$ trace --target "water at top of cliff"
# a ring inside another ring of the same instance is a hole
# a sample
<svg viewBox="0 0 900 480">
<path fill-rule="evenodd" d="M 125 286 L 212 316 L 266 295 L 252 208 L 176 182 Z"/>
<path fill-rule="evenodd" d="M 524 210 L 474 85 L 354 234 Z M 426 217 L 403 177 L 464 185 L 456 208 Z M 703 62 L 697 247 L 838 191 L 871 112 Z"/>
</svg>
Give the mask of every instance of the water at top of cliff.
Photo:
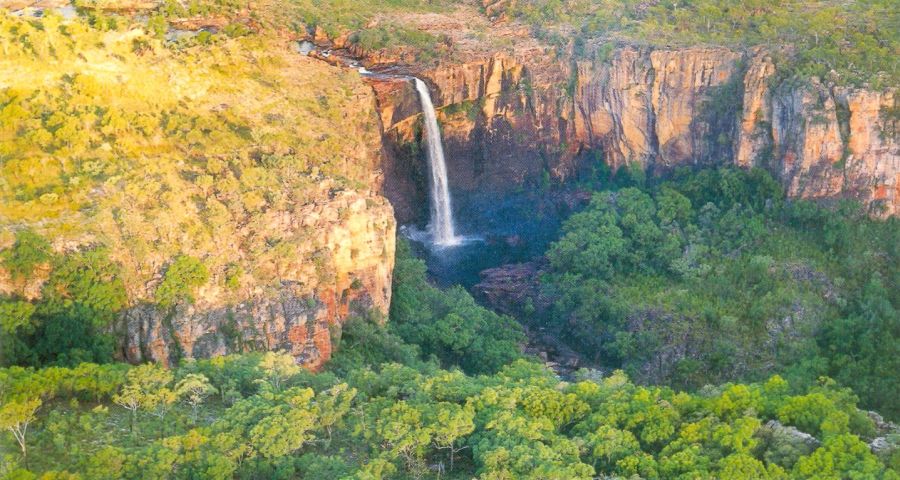
<svg viewBox="0 0 900 480">
<path fill-rule="evenodd" d="M 412 78 L 420 98 L 424 120 L 429 168 L 431 174 L 429 179 L 431 216 L 428 228 L 431 234 L 431 241 L 437 247 L 448 247 L 457 246 L 464 242 L 462 238 L 456 235 L 453 218 L 452 207 L 447 170 L 439 127 L 428 87 L 423 81 L 417 78 Z"/>
</svg>

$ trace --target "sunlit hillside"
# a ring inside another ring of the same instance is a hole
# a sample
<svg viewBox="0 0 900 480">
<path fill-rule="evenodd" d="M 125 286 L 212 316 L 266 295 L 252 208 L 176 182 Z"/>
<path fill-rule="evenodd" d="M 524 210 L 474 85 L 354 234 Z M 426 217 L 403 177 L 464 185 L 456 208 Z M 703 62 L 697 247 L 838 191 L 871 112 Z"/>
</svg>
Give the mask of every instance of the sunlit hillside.
<svg viewBox="0 0 900 480">
<path fill-rule="evenodd" d="M 273 230 L 265 223 L 337 190 L 371 188 L 379 134 L 373 122 L 373 101 L 355 72 L 335 69 L 295 53 L 287 40 L 270 34 L 198 36 L 178 45 L 166 44 L 144 26 L 125 17 L 116 17 L 92 26 L 87 19 L 66 20 L 52 14 L 40 19 L 2 18 L 2 57 L 0 61 L 0 150 L 4 159 L 0 179 L 0 217 L 4 225 L 2 243 L 11 244 L 15 230 L 30 227 L 52 239 L 59 250 L 94 244 L 110 246 L 113 259 L 123 264 L 126 283 L 145 282 L 178 252 L 207 257 L 213 272 L 235 262 L 250 272 L 260 267 L 258 257 L 253 265 L 241 261 L 262 245 L 315 241 L 313 232 Z"/>
</svg>

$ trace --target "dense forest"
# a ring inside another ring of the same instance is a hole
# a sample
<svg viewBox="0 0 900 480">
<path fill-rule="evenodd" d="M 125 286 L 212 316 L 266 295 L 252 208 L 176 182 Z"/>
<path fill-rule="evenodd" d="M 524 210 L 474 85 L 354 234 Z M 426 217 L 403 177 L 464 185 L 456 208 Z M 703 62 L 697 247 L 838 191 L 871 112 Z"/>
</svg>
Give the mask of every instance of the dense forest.
<svg viewBox="0 0 900 480">
<path fill-rule="evenodd" d="M 511 319 L 483 310 L 463 290 L 440 291 L 424 283 L 422 263 L 408 256 L 401 258 L 392 321 L 385 326 L 375 318 L 357 318 L 345 326 L 337 354 L 324 372 L 310 373 L 296 366 L 291 357 L 277 353 L 237 355 L 187 362 L 172 371 L 158 366 L 82 363 L 72 367 L 10 368 L 0 370 L 3 398 L 0 419 L 11 435 L 4 437 L 3 478 L 361 478 L 520 478 L 589 479 L 600 473 L 616 477 L 665 478 L 896 478 L 900 455 L 876 456 L 866 442 L 884 433 L 881 420 L 857 408 L 857 396 L 825 377 L 802 389 L 775 374 L 760 383 L 708 386 L 694 393 L 636 385 L 620 370 L 600 377 L 588 371 L 566 382 L 538 363 L 520 357 L 516 345 L 521 334 Z"/>
<path fill-rule="evenodd" d="M 825 207 L 806 201 L 787 201 L 776 182 L 762 170 L 678 170 L 669 179 L 647 187 L 642 176 L 619 175 L 618 188 L 596 192 L 587 208 L 571 217 L 564 225 L 561 238 L 547 252 L 550 266 L 545 276 L 545 312 L 533 315 L 541 322 L 556 325 L 569 342 L 604 365 L 622 366 L 634 379 L 689 388 L 739 379 L 760 381 L 776 371 L 795 385 L 809 386 L 825 375 L 856 391 L 865 405 L 896 419 L 900 413 L 896 399 L 900 393 L 900 380 L 895 373 L 900 369 L 900 298 L 895 287 L 900 276 L 900 231 L 896 219 L 877 221 L 867 218 L 857 204 L 846 202 Z"/>
</svg>

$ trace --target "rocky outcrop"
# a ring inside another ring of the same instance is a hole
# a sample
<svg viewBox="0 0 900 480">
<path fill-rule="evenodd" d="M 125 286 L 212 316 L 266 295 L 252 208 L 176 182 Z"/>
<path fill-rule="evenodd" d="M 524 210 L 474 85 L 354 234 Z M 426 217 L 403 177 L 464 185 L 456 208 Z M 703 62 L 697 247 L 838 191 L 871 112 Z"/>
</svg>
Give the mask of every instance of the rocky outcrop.
<svg viewBox="0 0 900 480">
<path fill-rule="evenodd" d="M 474 293 L 483 302 L 501 313 L 521 318 L 533 315 L 538 311 L 542 311 L 550 304 L 549 300 L 542 295 L 540 277 L 542 269 L 546 268 L 545 262 L 534 261 L 518 264 L 511 264 L 485 270 L 480 273 L 481 281 L 473 287 Z"/>
<path fill-rule="evenodd" d="M 769 420 L 757 431 L 756 436 L 763 438 L 769 449 L 782 449 L 786 448 L 801 454 L 796 456 L 810 453 L 820 446 L 821 442 L 815 437 L 792 426 L 787 426 L 776 420 Z"/>
<path fill-rule="evenodd" d="M 236 302 L 224 302 L 219 287 L 212 286 L 201 289 L 194 303 L 165 310 L 150 304 L 138 305 L 124 312 L 118 327 L 122 356 L 130 362 L 153 361 L 169 364 L 181 358 L 202 358 L 230 353 L 257 350 L 283 350 L 293 355 L 299 364 L 315 369 L 331 356 L 332 336 L 339 331 L 341 323 L 350 315 L 377 311 L 386 316 L 390 303 L 396 227 L 391 206 L 381 197 L 347 191 L 328 201 L 304 206 L 298 215 L 285 218 L 285 223 L 275 227 L 310 232 L 320 238 L 296 244 L 285 259 L 275 263 L 274 284 L 247 289 Z M 265 257 L 259 262 L 265 266 Z"/>
<path fill-rule="evenodd" d="M 855 198 L 871 206 L 874 214 L 895 215 L 899 207 L 900 146 L 896 138 L 898 118 L 894 92 L 838 87 L 815 79 L 777 81 L 776 64 L 764 50 L 737 52 L 722 48 L 695 48 L 656 50 L 625 46 L 588 45 L 580 56 L 529 43 L 509 51 L 477 55 L 418 71 L 414 65 L 407 70 L 426 79 L 433 91 L 445 139 L 452 189 L 465 192 L 512 191 L 534 183 L 547 174 L 558 179 L 568 178 L 601 157 L 614 170 L 634 162 L 653 172 L 663 172 L 679 166 L 735 164 L 742 167 L 763 166 L 780 178 L 791 196 L 816 199 Z M 420 142 L 417 104 L 410 88 L 375 86 L 387 143 L 395 160 L 397 178 L 419 178 L 403 168 L 422 164 L 419 150 L 409 147 Z M 407 193 L 423 188 L 412 182 L 404 186 Z M 406 222 L 414 212 L 403 212 L 399 219 Z"/>
</svg>

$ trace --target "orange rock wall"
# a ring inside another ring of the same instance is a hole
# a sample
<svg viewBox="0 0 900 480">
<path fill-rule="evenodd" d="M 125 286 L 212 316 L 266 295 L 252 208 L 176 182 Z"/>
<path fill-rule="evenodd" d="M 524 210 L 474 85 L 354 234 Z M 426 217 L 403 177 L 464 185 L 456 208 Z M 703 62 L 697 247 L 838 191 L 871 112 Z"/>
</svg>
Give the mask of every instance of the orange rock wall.
<svg viewBox="0 0 900 480">
<path fill-rule="evenodd" d="M 635 162 L 656 173 L 679 166 L 734 164 L 743 167 L 764 166 L 781 180 L 790 196 L 821 199 L 856 198 L 871 206 L 876 215 L 895 215 L 900 209 L 900 146 L 895 135 L 898 125 L 894 92 L 836 87 L 817 80 L 775 82 L 777 67 L 765 51 L 737 52 L 722 48 L 697 48 L 654 50 L 626 46 L 614 49 L 606 58 L 565 56 L 530 46 L 418 70 L 413 64 L 409 70 L 429 82 L 439 114 L 451 176 L 451 187 L 459 191 L 512 190 L 535 182 L 546 172 L 559 179 L 566 179 L 597 157 L 584 154 L 599 151 L 613 169 Z M 395 205 L 402 205 L 404 198 L 418 198 L 413 180 L 423 172 L 409 173 L 418 161 L 396 147 L 421 141 L 417 128 L 419 109 L 413 90 L 400 81 L 392 81 L 388 87 L 375 80 L 374 86 L 387 143 L 396 155 L 386 170 L 387 194 Z M 402 178 L 404 195 L 392 195 L 390 185 Z M 402 222 L 416 215 L 412 208 L 398 213 Z"/>
</svg>

